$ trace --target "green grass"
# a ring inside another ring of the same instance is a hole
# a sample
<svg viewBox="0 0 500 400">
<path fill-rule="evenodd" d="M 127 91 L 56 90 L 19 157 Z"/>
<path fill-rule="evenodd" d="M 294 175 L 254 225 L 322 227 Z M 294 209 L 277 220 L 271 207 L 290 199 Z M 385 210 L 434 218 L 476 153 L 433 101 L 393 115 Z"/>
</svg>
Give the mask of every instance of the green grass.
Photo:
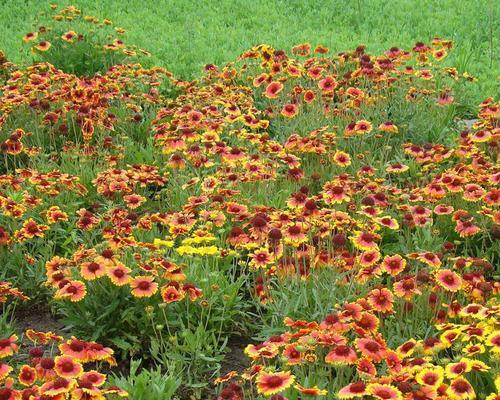
<svg viewBox="0 0 500 400">
<path fill-rule="evenodd" d="M 268 43 L 276 47 L 289 49 L 293 44 L 307 42 L 329 46 L 334 51 L 348 50 L 361 43 L 367 44 L 372 52 L 384 50 L 392 46 L 411 46 L 418 40 L 427 41 L 434 37 L 451 38 L 455 43 L 451 62 L 461 70 L 466 70 L 479 77 L 480 82 L 473 96 L 478 99 L 497 94 L 499 67 L 496 49 L 498 41 L 498 10 L 494 0 L 317 0 L 313 2 L 306 0 L 202 0 L 198 1 L 178 0 L 161 1 L 155 0 L 128 0 L 95 2 L 87 0 L 64 1 L 54 0 L 0 0 L 0 46 L 11 60 L 21 62 L 22 34 L 31 30 L 37 11 L 46 10 L 50 3 L 78 5 L 84 13 L 112 19 L 114 23 L 127 29 L 129 42 L 136 44 L 152 52 L 151 64 L 165 66 L 181 78 L 192 78 L 198 76 L 203 65 L 207 63 L 222 64 L 232 60 L 248 48 L 259 43 Z"/>
</svg>

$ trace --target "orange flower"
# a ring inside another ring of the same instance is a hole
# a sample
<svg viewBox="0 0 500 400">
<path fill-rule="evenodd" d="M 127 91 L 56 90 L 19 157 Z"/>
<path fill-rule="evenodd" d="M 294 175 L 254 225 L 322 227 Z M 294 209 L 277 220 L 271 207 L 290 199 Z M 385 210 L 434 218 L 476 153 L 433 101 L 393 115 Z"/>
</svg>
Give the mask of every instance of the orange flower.
<svg viewBox="0 0 500 400">
<path fill-rule="evenodd" d="M 131 270 L 127 267 L 121 263 L 117 263 L 116 265 L 108 267 L 105 272 L 115 286 L 122 286 L 128 284 L 131 280 L 130 274 Z"/>
<path fill-rule="evenodd" d="M 375 240 L 380 240 L 380 236 L 374 233 L 368 232 L 356 232 L 353 238 L 351 238 L 355 247 L 361 250 L 378 250 L 378 246 Z"/>
<path fill-rule="evenodd" d="M 337 395 L 339 399 L 350 399 L 358 397 L 362 397 L 366 395 L 366 385 L 363 381 L 359 381 L 357 382 L 353 382 L 346 386 L 341 389 L 340 390 Z"/>
<path fill-rule="evenodd" d="M 23 365 L 20 369 L 18 376 L 18 380 L 22 385 L 26 386 L 30 386 L 34 384 L 37 378 L 36 370 L 33 368 L 27 365 Z"/>
<path fill-rule="evenodd" d="M 403 398 L 401 392 L 393 386 L 385 384 L 372 383 L 367 386 L 367 392 L 371 395 L 377 399 L 384 400 L 402 400 Z"/>
<path fill-rule="evenodd" d="M 393 295 L 391 291 L 385 288 L 380 289 L 374 289 L 369 293 L 367 298 L 370 305 L 372 306 L 373 310 L 384 313 L 391 312 L 393 308 Z"/>
<path fill-rule="evenodd" d="M 164 302 L 168 304 L 182 300 L 184 298 L 185 294 L 177 289 L 175 286 L 169 285 L 161 288 L 161 296 Z"/>
<path fill-rule="evenodd" d="M 381 124 L 378 129 L 383 132 L 396 133 L 398 133 L 398 129 L 396 125 L 389 121 L 388 121 Z"/>
<path fill-rule="evenodd" d="M 382 264 L 383 269 L 388 273 L 393 276 L 397 276 L 397 275 L 405 270 L 407 264 L 405 259 L 403 259 L 400 255 L 396 254 L 397 255 L 390 256 L 388 255 L 384 257 Z"/>
<path fill-rule="evenodd" d="M 56 292 L 55 297 L 56 299 L 60 298 L 64 299 L 68 299 L 72 302 L 77 302 L 81 300 L 85 297 L 86 293 L 86 287 L 84 283 L 80 281 L 74 280 L 67 283 L 61 288 Z"/>
<path fill-rule="evenodd" d="M 58 376 L 65 378 L 77 378 L 83 374 L 83 368 L 81 364 L 75 360 L 70 356 L 62 355 L 64 356 L 59 356 L 55 357 L 55 365 L 54 369 Z"/>
<path fill-rule="evenodd" d="M 37 51 L 45 52 L 49 50 L 51 46 L 51 43 L 47 41 L 40 41 L 35 47 L 34 45 L 34 49 L 39 50 Z"/>
<path fill-rule="evenodd" d="M 315 100 L 316 96 L 314 92 L 311 90 L 306 90 L 304 93 L 303 97 L 305 102 L 307 103 L 311 103 Z"/>
<path fill-rule="evenodd" d="M 6 379 L 9 374 L 13 371 L 13 368 L 7 364 L 5 363 L 0 363 L 0 382 Z"/>
<path fill-rule="evenodd" d="M 266 396 L 270 396 L 281 392 L 289 387 L 294 383 L 295 377 L 289 372 L 261 372 L 256 379 L 257 390 L 259 394 L 262 394 Z"/>
<path fill-rule="evenodd" d="M 127 207 L 131 209 L 135 209 L 142 205 L 146 200 L 146 198 L 135 194 L 131 194 L 131 195 L 124 196 L 123 198 Z"/>
<path fill-rule="evenodd" d="M 96 262 L 86 262 L 81 265 L 81 274 L 84 279 L 91 281 L 106 275 L 106 270 L 104 266 L 103 265 Z"/>
<path fill-rule="evenodd" d="M 298 384 L 294 386 L 299 392 L 307 396 L 315 396 L 313 397 L 320 396 L 324 396 L 328 394 L 328 390 L 321 389 L 316 386 L 307 388 Z"/>
<path fill-rule="evenodd" d="M 63 212 L 58 206 L 51 206 L 47 211 L 46 215 L 47 221 L 49 224 L 53 224 L 60 221 L 68 221 L 68 217 L 67 213 Z"/>
<path fill-rule="evenodd" d="M 472 386 L 466 379 L 460 377 L 453 380 L 450 384 L 447 391 L 448 396 L 452 400 L 475 399 L 476 397 L 474 390 Z"/>
<path fill-rule="evenodd" d="M 369 360 L 376 362 L 380 362 L 384 358 L 385 352 L 385 347 L 378 342 L 372 339 L 366 338 L 358 338 L 355 342 L 357 349 Z"/>
<path fill-rule="evenodd" d="M 25 42 L 29 42 L 35 40 L 38 36 L 38 32 L 29 32 L 23 36 L 23 41 Z"/>
<path fill-rule="evenodd" d="M 18 339 L 17 335 L 13 335 L 8 338 L 4 339 L 0 339 L 0 359 L 3 358 L 11 356 L 16 352 L 17 352 L 18 348 L 17 344 L 15 343 Z"/>
<path fill-rule="evenodd" d="M 368 250 L 370 251 L 365 251 L 358 256 L 358 260 L 359 264 L 363 267 L 368 267 L 372 266 L 378 262 L 381 256 L 380 252 L 376 250 Z"/>
<path fill-rule="evenodd" d="M 371 123 L 369 121 L 363 120 L 361 120 L 356 122 L 353 129 L 355 134 L 367 134 L 371 132 L 373 127 Z"/>
<path fill-rule="evenodd" d="M 426 253 L 421 253 L 414 255 L 414 253 L 413 253 L 408 256 L 414 256 L 420 261 L 430 266 L 431 267 L 437 268 L 441 266 L 441 261 L 437 254 L 436 254 L 429 252 L 424 252 Z"/>
<path fill-rule="evenodd" d="M 59 395 L 65 394 L 70 392 L 72 388 L 76 385 L 76 381 L 73 379 L 67 379 L 59 377 L 53 380 L 47 382 L 40 387 L 40 393 L 51 398 L 60 399 L 65 398 Z"/>
<path fill-rule="evenodd" d="M 94 370 L 92 370 L 85 372 L 80 378 L 80 382 L 85 382 L 97 387 L 101 386 L 105 383 L 106 379 L 106 375 L 105 375 Z"/>
<path fill-rule="evenodd" d="M 76 37 L 78 36 L 76 32 L 72 31 L 69 31 L 65 33 L 60 37 L 65 41 L 68 42 L 73 42 Z"/>
<path fill-rule="evenodd" d="M 332 93 L 337 86 L 337 82 L 332 76 L 328 76 L 318 82 L 318 86 L 323 92 L 324 93 Z"/>
<path fill-rule="evenodd" d="M 333 348 L 333 350 L 328 353 L 325 358 L 325 362 L 331 364 L 341 364 L 350 365 L 356 363 L 357 359 L 357 356 L 354 350 L 350 347 L 346 345 L 338 345 Z"/>
<path fill-rule="evenodd" d="M 133 296 L 138 297 L 150 297 L 154 295 L 157 291 L 158 287 L 158 283 L 154 282 L 154 278 L 150 276 L 139 276 L 132 279 L 130 283 L 132 290 L 131 292 Z"/>
<path fill-rule="evenodd" d="M 264 94 L 264 96 L 270 99 L 275 98 L 276 98 L 283 88 L 283 84 L 279 82 L 271 82 L 266 88 Z"/>
<path fill-rule="evenodd" d="M 337 165 L 342 167 L 346 167 L 350 165 L 351 163 L 351 159 L 349 154 L 339 150 L 337 150 L 333 156 L 333 162 Z"/>
<path fill-rule="evenodd" d="M 76 360 L 80 362 L 88 362 L 87 355 L 88 343 L 73 337 L 66 342 L 59 345 L 59 349 L 61 354 L 69 356 Z"/>
<path fill-rule="evenodd" d="M 436 283 L 443 288 L 448 291 L 453 292 L 457 292 L 461 288 L 462 284 L 462 280 L 458 274 L 450 270 L 441 270 L 436 273 L 435 279 L 436 277 Z"/>
<path fill-rule="evenodd" d="M 303 359 L 303 354 L 297 348 L 295 344 L 289 344 L 287 345 L 286 345 L 284 350 L 282 354 L 286 359 L 287 364 L 290 365 L 296 365 L 302 363 Z"/>
<path fill-rule="evenodd" d="M 290 103 L 284 105 L 281 111 L 281 115 L 287 118 L 292 118 L 296 116 L 298 112 L 298 106 L 295 104 Z"/>
</svg>

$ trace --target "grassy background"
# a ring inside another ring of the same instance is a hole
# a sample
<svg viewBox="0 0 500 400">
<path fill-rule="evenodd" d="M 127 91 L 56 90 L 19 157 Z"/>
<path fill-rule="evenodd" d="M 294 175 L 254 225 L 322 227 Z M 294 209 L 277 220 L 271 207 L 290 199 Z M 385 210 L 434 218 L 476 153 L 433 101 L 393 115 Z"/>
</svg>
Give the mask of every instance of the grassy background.
<svg viewBox="0 0 500 400">
<path fill-rule="evenodd" d="M 467 70 L 481 79 L 473 97 L 481 97 L 498 94 L 498 61 L 497 54 L 499 5 L 493 0 L 216 0 L 138 0 L 102 1 L 76 0 L 72 2 L 55 0 L 0 0 L 0 47 L 12 61 L 19 62 L 23 56 L 20 52 L 22 35 L 31 30 L 37 13 L 52 3 L 63 5 L 75 4 L 86 14 L 92 14 L 102 18 L 110 18 L 117 25 L 127 29 L 127 41 L 153 52 L 152 63 L 165 66 L 181 78 L 196 77 L 205 63 L 221 64 L 232 60 L 248 48 L 259 43 L 268 43 L 278 48 L 289 49 L 294 44 L 305 42 L 325 45 L 336 51 L 349 50 L 361 43 L 367 44 L 369 51 L 376 52 L 395 46 L 410 46 L 419 40 L 429 42 L 434 36 L 453 39 L 456 46 L 449 60 L 461 70 Z"/>
</svg>

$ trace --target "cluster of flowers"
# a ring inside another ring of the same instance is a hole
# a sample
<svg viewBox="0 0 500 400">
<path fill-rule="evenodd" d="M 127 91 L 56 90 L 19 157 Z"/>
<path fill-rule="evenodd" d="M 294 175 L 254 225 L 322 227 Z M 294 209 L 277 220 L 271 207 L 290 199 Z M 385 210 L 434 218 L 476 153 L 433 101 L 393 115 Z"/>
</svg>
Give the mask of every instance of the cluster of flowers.
<svg viewBox="0 0 500 400">
<path fill-rule="evenodd" d="M 62 337 L 49 332 L 39 332 L 28 329 L 24 336 L 29 340 L 25 344 L 27 354 L 20 350 L 17 336 L 13 335 L 8 338 L 0 340 L 0 398 L 7 400 L 29 399 L 43 400 L 47 399 L 60 400 L 68 399 L 77 400 L 97 400 L 127 397 L 127 393 L 120 388 L 106 385 L 106 375 L 93 369 L 87 369 L 85 365 L 105 362 L 111 365 L 116 364 L 113 354 L 113 350 L 94 342 L 86 342 L 73 337 L 65 341 Z M 20 364 L 21 359 L 28 361 Z"/>
<path fill-rule="evenodd" d="M 55 38 L 59 43 L 68 46 L 79 42 L 91 40 L 96 30 L 106 31 L 108 27 L 112 26 L 112 21 L 108 19 L 101 20 L 95 16 L 87 15 L 83 16 L 81 10 L 73 6 L 67 6 L 58 11 L 56 5 L 51 5 L 52 17 L 52 21 L 57 25 L 54 27 L 40 26 L 37 31 L 25 33 L 23 41 L 27 43 L 34 43 L 31 48 L 34 53 L 39 52 L 43 53 L 49 51 L 54 43 L 44 38 L 47 36 L 54 37 L 51 34 L 53 30 L 59 31 L 57 24 L 64 26 L 68 24 L 76 25 L 80 23 L 91 25 L 91 27 L 84 27 L 85 34 L 72 30 L 66 31 L 61 35 Z M 149 55 L 147 51 L 127 45 L 117 37 L 112 40 L 108 38 L 109 42 L 102 45 L 102 50 L 120 52 L 128 56 L 134 56 L 138 54 Z M 118 35 L 123 35 L 126 31 L 120 27 L 115 27 L 114 32 Z"/>
<path fill-rule="evenodd" d="M 88 154 L 96 151 L 95 147 L 90 145 L 96 130 L 110 133 L 114 131 L 118 118 L 113 112 L 113 107 L 120 103 L 129 110 L 130 121 L 142 122 L 141 112 L 143 104 L 161 102 L 162 98 L 157 88 L 161 81 L 170 77 L 170 73 L 161 68 L 146 69 L 137 64 L 116 65 L 104 74 L 91 77 L 81 77 L 64 72 L 47 63 L 40 63 L 24 68 L 17 68 L 12 71 L 1 90 L 0 105 L 0 126 L 7 131 L 14 122 L 8 123 L 19 116 L 19 112 L 27 108 L 33 111 L 40 125 L 49 128 L 50 145 L 58 137 L 65 138 L 84 143 L 80 151 Z M 33 156 L 48 149 L 22 144 L 30 137 L 33 144 L 45 141 L 48 139 L 34 136 L 32 132 L 26 132 L 22 129 L 12 129 L 9 137 L 1 143 L 1 148 L 4 153 L 10 155 L 24 154 Z M 110 147 L 112 143 L 112 137 L 106 136 L 100 144 Z M 76 145 L 70 141 L 66 145 L 66 151 Z"/>
<path fill-rule="evenodd" d="M 107 277 L 115 287 L 121 287 L 128 286 L 132 295 L 138 298 L 151 297 L 160 292 L 162 302 L 167 304 L 180 301 L 187 297 L 193 302 L 202 296 L 203 292 L 193 284 L 185 282 L 186 277 L 181 267 L 158 254 L 153 254 L 146 259 L 139 251 L 133 254 L 135 262 L 133 271 L 120 260 L 120 255 L 126 255 L 126 251 L 130 247 L 142 245 L 137 243 L 129 244 L 112 249 L 107 247 L 99 253 L 94 249 L 80 249 L 74 253 L 72 259 L 55 256 L 46 263 L 47 284 L 55 289 L 55 299 L 67 299 L 72 302 L 81 301 L 87 293 L 86 283 Z"/>
<path fill-rule="evenodd" d="M 11 296 L 20 300 L 24 301 L 29 299 L 30 298 L 25 295 L 18 289 L 12 286 L 11 282 L 0 281 L 0 303 L 4 303 L 8 300 L 6 299 Z"/>
<path fill-rule="evenodd" d="M 220 400 L 233 399 L 244 399 L 244 382 L 253 382 L 258 393 L 269 396 L 274 400 L 285 400 L 286 396 L 278 394 L 290 388 L 308 396 L 328 396 L 328 391 L 315 386 L 305 387 L 298 383 L 293 371 L 323 371 L 316 376 L 309 374 L 309 379 L 331 376 L 339 386 L 347 380 L 351 382 L 332 394 L 340 399 L 369 398 L 384 400 L 396 400 L 473 399 L 477 396 L 470 381 L 479 382 L 479 374 L 484 379 L 480 393 L 489 400 L 499 399 L 500 381 L 494 370 L 487 363 L 495 364 L 500 350 L 500 333 L 497 328 L 499 311 L 498 305 L 485 306 L 473 303 L 463 306 L 455 302 L 449 306 L 447 316 L 450 320 L 437 326 L 437 335 L 423 340 L 410 339 L 394 349 L 389 346 L 379 330 L 383 320 L 378 317 L 371 300 L 361 300 L 343 305 L 319 323 L 286 319 L 284 323 L 287 329 L 283 334 L 273 337 L 259 345 L 249 345 L 245 351 L 252 361 L 252 366 L 240 376 L 233 371 L 218 379 L 216 383 L 226 383 L 226 387 L 219 396 Z"/>
<path fill-rule="evenodd" d="M 474 125 L 442 143 L 431 143 L 407 121 L 432 112 L 438 121 L 455 101 L 455 87 L 474 78 L 440 64 L 453 44 L 436 38 L 430 46 L 418 42 L 409 52 L 395 47 L 380 55 L 370 55 L 364 47 L 330 57 L 325 47 L 295 46 L 292 56 L 263 44 L 244 53 L 237 61 L 222 68 L 207 64 L 203 79 L 189 83 L 176 81 L 163 69 L 145 69 L 137 65 L 117 65 L 101 76 L 78 77 L 43 63 L 11 72 L 0 98 L 0 126 L 12 133 L 1 145 L 7 156 L 36 155 L 53 149 L 25 145 L 34 135 L 25 127 L 13 126 L 18 110 L 33 109 L 45 134 L 34 139 L 76 133 L 75 143 L 65 142 L 63 152 L 75 151 L 82 160 L 94 160 L 91 179 L 21 167 L 0 177 L 0 244 L 27 254 L 33 239 L 46 237 L 58 223 L 64 223 L 64 237 L 74 235 L 77 245 L 45 258 L 46 280 L 58 301 L 79 302 L 88 297 L 89 288 L 107 281 L 139 298 L 151 298 L 164 303 L 200 299 L 203 291 L 189 281 L 184 263 L 199 257 L 220 258 L 249 271 L 254 297 L 265 306 L 273 303 L 273 293 L 295 278 L 309 280 L 327 269 L 339 277 L 337 285 L 351 288 L 350 298 L 319 323 L 286 319 L 287 332 L 246 350 L 254 365 L 242 375 L 231 373 L 218 381 L 235 380 L 219 394 L 222 400 L 244 398 L 242 379 L 254 383 L 258 393 L 278 400 L 287 395 L 333 395 L 343 398 L 371 396 L 377 399 L 473 399 L 475 387 L 492 387 L 491 376 L 478 386 L 474 376 L 489 373 L 488 362 L 498 354 L 497 305 L 490 299 L 500 291 L 492 271 L 499 258 L 495 251 L 500 234 L 498 147 L 499 104 L 492 99 L 484 100 Z M 143 103 L 160 107 L 152 123 L 154 145 L 148 163 L 125 165 L 124 159 L 134 159 L 114 137 L 107 136 L 96 146 L 98 130 L 113 132 L 122 121 L 112 112 L 117 102 L 133 113 L 125 118 L 130 123 L 142 122 Z M 426 320 L 429 330 L 437 335 L 394 344 L 383 324 L 392 317 Z M 165 76 L 184 91 L 174 100 L 163 99 L 157 87 Z M 89 204 L 78 198 L 78 208 L 64 199 L 89 194 L 104 201 Z M 408 315 L 415 304 L 424 303 L 421 315 Z M 450 359 L 451 371 L 443 364 L 445 354 Z M 76 379 L 68 387 L 77 388 Z"/>
</svg>

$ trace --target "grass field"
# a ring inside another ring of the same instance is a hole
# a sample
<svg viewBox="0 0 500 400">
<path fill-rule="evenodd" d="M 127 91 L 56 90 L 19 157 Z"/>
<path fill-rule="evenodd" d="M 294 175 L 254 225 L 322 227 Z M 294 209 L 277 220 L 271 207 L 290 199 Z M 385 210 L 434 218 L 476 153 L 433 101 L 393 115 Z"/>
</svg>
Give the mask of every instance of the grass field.
<svg viewBox="0 0 500 400">
<path fill-rule="evenodd" d="M 498 43 L 498 8 L 493 0 L 439 0 L 394 0 L 390 1 L 370 0 L 288 0 L 257 0 L 250 2 L 242 0 L 199 1 L 175 0 L 169 1 L 139 0 L 107 1 L 97 2 L 77 0 L 72 3 L 82 8 L 83 12 L 107 17 L 127 29 L 129 41 L 152 52 L 152 64 L 165 66 L 181 78 L 192 78 L 198 76 L 202 66 L 207 63 L 221 64 L 230 61 L 255 44 L 266 43 L 289 50 L 292 45 L 304 42 L 326 45 L 335 51 L 347 50 L 361 43 L 369 45 L 369 51 L 378 52 L 394 46 L 411 46 L 417 41 L 428 41 L 436 36 L 453 40 L 456 47 L 449 58 L 454 65 L 479 77 L 475 99 L 496 93 L 498 70 L 496 47 Z M 21 36 L 31 29 L 37 13 L 50 4 L 68 5 L 68 1 L 44 0 L 2 0 L 0 14 L 0 46 L 14 62 L 20 60 Z"/>
</svg>

